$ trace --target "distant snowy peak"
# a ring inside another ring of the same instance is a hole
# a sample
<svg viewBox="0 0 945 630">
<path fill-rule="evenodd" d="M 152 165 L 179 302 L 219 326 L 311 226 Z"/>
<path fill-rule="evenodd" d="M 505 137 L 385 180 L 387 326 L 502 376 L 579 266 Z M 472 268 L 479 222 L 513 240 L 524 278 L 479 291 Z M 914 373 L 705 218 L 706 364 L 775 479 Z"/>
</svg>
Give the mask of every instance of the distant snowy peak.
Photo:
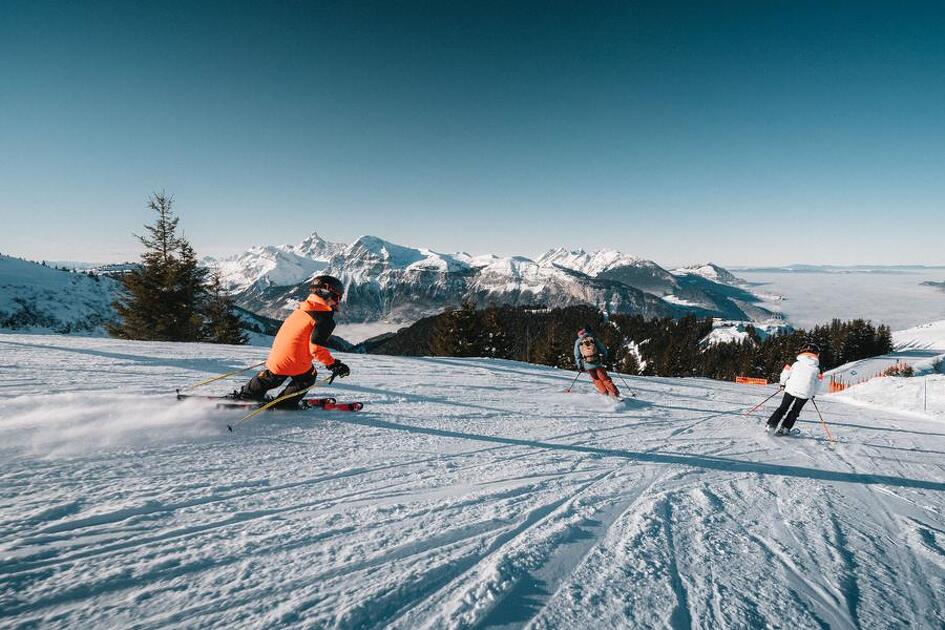
<svg viewBox="0 0 945 630">
<path fill-rule="evenodd" d="M 322 238 L 317 232 L 313 232 L 312 234 L 297 245 L 290 248 L 297 254 L 315 260 L 324 261 L 326 262 L 336 255 L 342 252 L 346 249 L 347 245 L 343 243 L 337 243 L 328 241 Z"/>
<path fill-rule="evenodd" d="M 331 258 L 344 251 L 348 245 L 328 241 L 319 236 L 316 231 L 297 245 L 274 245 L 254 246 L 241 254 L 221 259 L 208 258 L 203 261 L 208 267 L 218 272 L 226 287 L 232 291 L 239 292 L 271 286 L 287 286 L 302 283 L 314 275 L 326 269 Z"/>
<path fill-rule="evenodd" d="M 447 273 L 469 269 L 470 265 L 462 255 L 452 255 L 439 253 L 425 248 L 416 248 L 399 245 L 371 235 L 363 235 L 332 259 L 332 268 L 342 271 L 346 270 L 350 273 L 356 270 L 362 270 L 377 273 L 387 270 L 428 271 Z"/>
<path fill-rule="evenodd" d="M 291 246 L 256 246 L 237 256 L 215 261 L 208 261 L 209 266 L 217 271 L 228 288 L 235 291 L 242 291 L 261 285 L 287 286 L 303 282 L 314 274 L 327 266 L 327 261 L 320 261 L 298 254 Z"/>
<path fill-rule="evenodd" d="M 543 266 L 556 266 L 580 272 L 592 277 L 616 268 L 630 266 L 656 266 L 656 263 L 624 254 L 619 251 L 611 249 L 597 250 L 589 252 L 582 249 L 574 250 L 569 250 L 565 248 L 556 248 L 548 251 L 538 258 L 537 264 Z"/>
<path fill-rule="evenodd" d="M 681 275 L 689 274 L 696 275 L 714 282 L 735 286 L 747 286 L 749 283 L 733 274 L 726 269 L 713 263 L 709 262 L 701 265 L 696 265 L 679 268 L 673 271 L 674 274 Z"/>
</svg>

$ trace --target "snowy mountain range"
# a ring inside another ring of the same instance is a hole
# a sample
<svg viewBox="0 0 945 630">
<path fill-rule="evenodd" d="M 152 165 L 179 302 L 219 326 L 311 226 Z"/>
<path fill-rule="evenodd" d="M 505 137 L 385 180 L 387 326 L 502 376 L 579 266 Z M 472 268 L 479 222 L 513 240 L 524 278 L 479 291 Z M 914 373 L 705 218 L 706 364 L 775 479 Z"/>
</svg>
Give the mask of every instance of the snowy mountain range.
<svg viewBox="0 0 945 630">
<path fill-rule="evenodd" d="M 346 285 L 345 302 L 338 318 L 343 323 L 384 321 L 408 323 L 467 301 L 482 306 L 492 303 L 517 306 L 539 304 L 552 308 L 590 303 L 610 312 L 631 313 L 647 316 L 713 315 L 730 319 L 764 321 L 775 315 L 757 304 L 759 298 L 747 290 L 748 283 L 712 263 L 669 271 L 655 263 L 613 250 L 553 249 L 534 260 L 521 256 L 471 255 L 467 253 L 445 254 L 428 249 L 402 246 L 368 234 L 347 245 L 327 241 L 315 233 L 297 245 L 255 247 L 239 255 L 223 259 L 206 259 L 207 265 L 218 270 L 242 308 L 278 319 L 308 293 L 308 279 L 322 272 L 340 277 Z"/>
</svg>

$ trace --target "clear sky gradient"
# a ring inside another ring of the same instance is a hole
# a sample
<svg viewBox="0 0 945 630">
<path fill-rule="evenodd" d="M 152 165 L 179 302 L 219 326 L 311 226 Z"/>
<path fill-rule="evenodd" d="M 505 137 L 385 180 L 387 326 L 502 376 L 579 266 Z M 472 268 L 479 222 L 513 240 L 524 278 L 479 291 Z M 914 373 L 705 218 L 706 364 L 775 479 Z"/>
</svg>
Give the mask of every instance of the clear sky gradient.
<svg viewBox="0 0 945 630">
<path fill-rule="evenodd" d="M 940 2 L 397 2 L 156 2 L 74 3 L 0 1 L 0 252 L 37 259 L 111 261 L 135 258 L 139 250 L 131 235 L 152 219 L 144 205 L 151 190 L 172 192 L 183 228 L 201 255 L 226 255 L 256 244 L 294 243 L 316 230 L 330 240 L 347 242 L 364 233 L 443 251 L 535 255 L 551 247 L 612 247 L 668 265 L 710 260 L 733 265 L 805 263 L 945 264 L 945 6 Z"/>
</svg>

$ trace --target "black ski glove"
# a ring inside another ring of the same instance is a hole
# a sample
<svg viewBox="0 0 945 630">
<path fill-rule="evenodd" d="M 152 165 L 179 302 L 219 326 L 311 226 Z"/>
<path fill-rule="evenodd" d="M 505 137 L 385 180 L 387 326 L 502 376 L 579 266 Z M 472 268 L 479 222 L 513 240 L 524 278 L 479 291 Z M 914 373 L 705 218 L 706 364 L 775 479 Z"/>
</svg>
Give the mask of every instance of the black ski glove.
<svg viewBox="0 0 945 630">
<path fill-rule="evenodd" d="M 344 378 L 350 374 L 350 368 L 345 364 L 339 360 L 336 359 L 332 364 L 326 366 L 328 370 L 332 372 L 332 380 L 335 378 Z"/>
</svg>

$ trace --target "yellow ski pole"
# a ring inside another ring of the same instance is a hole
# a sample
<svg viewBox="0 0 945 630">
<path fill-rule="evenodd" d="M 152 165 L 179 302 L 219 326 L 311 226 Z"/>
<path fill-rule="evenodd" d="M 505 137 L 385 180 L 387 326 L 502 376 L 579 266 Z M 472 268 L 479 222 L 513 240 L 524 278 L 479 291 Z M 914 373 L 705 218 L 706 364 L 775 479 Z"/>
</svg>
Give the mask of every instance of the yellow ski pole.
<svg viewBox="0 0 945 630">
<path fill-rule="evenodd" d="M 268 409 L 281 402 L 294 397 L 301 397 L 309 390 L 317 386 L 324 384 L 329 384 L 334 380 L 335 376 L 333 373 L 331 376 L 317 381 L 311 385 L 301 390 L 297 391 L 278 397 L 259 407 L 243 417 L 232 425 L 226 425 L 230 432 L 233 432 L 235 427 L 238 427 L 258 414 Z"/>
<path fill-rule="evenodd" d="M 264 365 L 266 361 L 263 361 L 254 365 L 211 378 L 185 388 L 184 391 L 191 390 L 204 385 L 238 374 Z"/>
</svg>

